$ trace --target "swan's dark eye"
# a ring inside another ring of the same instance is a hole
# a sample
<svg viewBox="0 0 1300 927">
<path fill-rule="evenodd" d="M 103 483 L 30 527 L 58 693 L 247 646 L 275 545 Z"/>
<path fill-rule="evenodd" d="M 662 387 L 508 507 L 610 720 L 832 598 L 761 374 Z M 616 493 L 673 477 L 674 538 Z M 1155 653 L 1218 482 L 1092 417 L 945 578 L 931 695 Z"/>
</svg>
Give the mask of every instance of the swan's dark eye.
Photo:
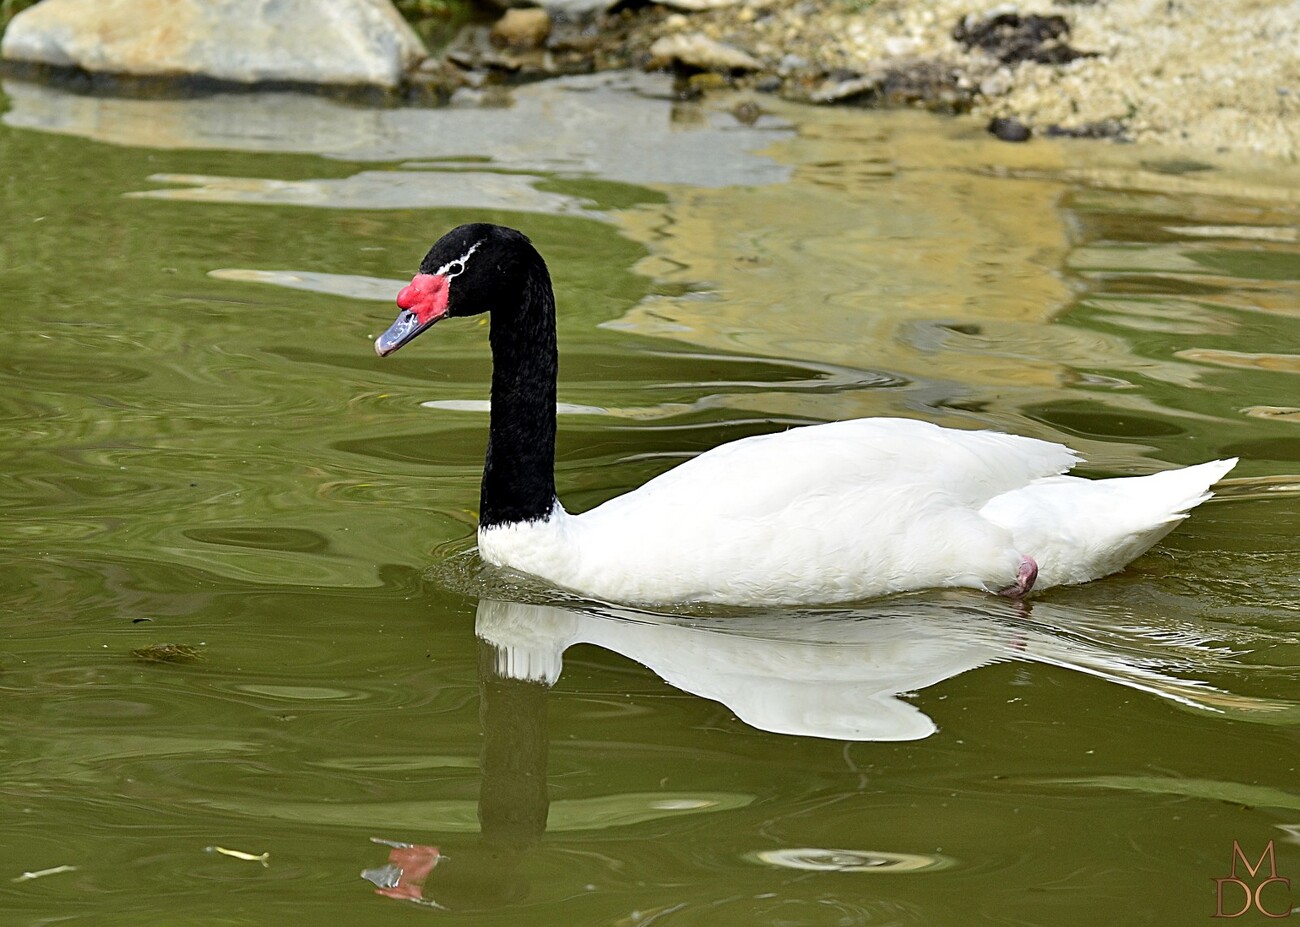
<svg viewBox="0 0 1300 927">
<path fill-rule="evenodd" d="M 457 260 L 449 264 L 444 271 L 443 276 L 448 277 L 454 277 L 464 272 L 465 266 L 462 261 Z"/>
</svg>

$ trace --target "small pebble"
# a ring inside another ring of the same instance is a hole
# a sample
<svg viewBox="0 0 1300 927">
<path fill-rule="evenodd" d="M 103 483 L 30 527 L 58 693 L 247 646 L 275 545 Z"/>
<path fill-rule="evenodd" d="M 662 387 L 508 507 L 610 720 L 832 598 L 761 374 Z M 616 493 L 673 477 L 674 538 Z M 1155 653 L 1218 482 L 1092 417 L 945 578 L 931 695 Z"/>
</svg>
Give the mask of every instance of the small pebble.
<svg viewBox="0 0 1300 927">
<path fill-rule="evenodd" d="M 987 131 L 1002 141 L 1013 142 L 1024 142 L 1030 139 L 1031 130 L 1018 120 L 1008 117 L 994 117 L 988 125 Z"/>
<path fill-rule="evenodd" d="M 751 101 L 745 101 L 737 104 L 731 111 L 734 118 L 743 125 L 753 125 L 758 119 L 761 114 L 759 107 Z"/>
<path fill-rule="evenodd" d="M 491 38 L 494 43 L 516 49 L 529 49 L 542 47 L 549 35 L 551 30 L 551 20 L 546 10 L 538 8 L 510 8 L 492 27 Z"/>
</svg>

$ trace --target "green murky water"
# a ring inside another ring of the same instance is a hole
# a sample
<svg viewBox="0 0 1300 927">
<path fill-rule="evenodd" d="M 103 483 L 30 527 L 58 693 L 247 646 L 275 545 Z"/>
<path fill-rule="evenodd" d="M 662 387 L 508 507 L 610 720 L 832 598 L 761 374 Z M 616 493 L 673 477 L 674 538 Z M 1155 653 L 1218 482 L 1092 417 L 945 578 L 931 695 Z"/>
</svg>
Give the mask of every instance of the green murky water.
<svg viewBox="0 0 1300 927">
<path fill-rule="evenodd" d="M 146 103 L 66 97 L 10 83 L 0 147 L 5 232 L 0 243 L 0 606 L 0 924 L 397 924 L 428 916 L 472 925 L 1190 924 L 1210 918 L 1237 839 L 1253 863 L 1272 840 L 1279 875 L 1300 882 L 1300 540 L 1300 173 L 1234 164 L 1197 165 L 1112 146 L 998 146 L 972 127 L 918 115 L 778 109 L 745 126 L 719 103 L 677 105 L 639 78 L 630 89 L 589 80 L 521 89 L 512 108 L 374 112 L 289 97 Z M 1217 499 L 1122 576 L 1041 596 L 1026 612 L 981 595 L 939 592 L 803 613 L 653 615 L 550 600 L 483 572 L 471 558 L 489 358 L 482 325 L 451 323 L 384 363 L 369 348 L 428 243 L 453 224 L 484 219 L 524 227 L 550 261 L 563 317 L 559 489 L 571 508 L 584 509 L 724 440 L 798 423 L 889 413 L 1068 441 L 1087 455 L 1091 475 L 1129 474 L 1231 454 L 1244 459 Z M 1274 913 L 1300 903 L 1277 882 L 1259 894 Z M 1226 884 L 1220 910 L 1239 910 L 1242 888 Z"/>
</svg>

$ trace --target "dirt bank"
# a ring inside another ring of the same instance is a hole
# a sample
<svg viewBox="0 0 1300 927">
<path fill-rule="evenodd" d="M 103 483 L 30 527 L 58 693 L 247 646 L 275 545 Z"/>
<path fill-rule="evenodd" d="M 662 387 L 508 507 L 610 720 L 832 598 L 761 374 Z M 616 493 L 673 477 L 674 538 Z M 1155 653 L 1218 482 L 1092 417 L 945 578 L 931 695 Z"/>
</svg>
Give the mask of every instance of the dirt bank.
<svg viewBox="0 0 1300 927">
<path fill-rule="evenodd" d="M 1124 0 L 1026 3 L 1018 8 L 996 0 L 847 0 L 790 3 L 786 0 L 664 0 L 663 4 L 632 5 L 586 20 L 557 12 L 544 48 L 531 52 L 497 46 L 465 32 L 451 54 L 463 67 L 491 66 L 520 73 L 629 67 L 675 67 L 683 76 L 683 92 L 702 92 L 721 81 L 799 100 L 866 105 L 913 105 L 1008 119 L 1002 125 L 1007 138 L 1030 132 L 1114 137 L 1195 150 L 1256 152 L 1291 161 L 1300 155 L 1300 4 L 1259 0 Z"/>
</svg>

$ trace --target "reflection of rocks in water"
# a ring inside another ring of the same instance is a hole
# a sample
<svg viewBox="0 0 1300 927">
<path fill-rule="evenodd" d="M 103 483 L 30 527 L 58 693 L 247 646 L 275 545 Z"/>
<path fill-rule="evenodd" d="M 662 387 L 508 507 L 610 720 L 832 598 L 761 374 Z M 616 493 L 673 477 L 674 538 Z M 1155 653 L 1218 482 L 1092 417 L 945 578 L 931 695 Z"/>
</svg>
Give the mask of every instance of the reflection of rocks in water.
<svg viewBox="0 0 1300 927">
<path fill-rule="evenodd" d="M 271 205 L 281 204 L 334 209 L 418 209 L 457 208 L 483 210 L 516 210 L 557 215 L 582 215 L 599 218 L 599 214 L 587 209 L 589 204 L 570 196 L 537 190 L 541 176 L 486 171 L 425 169 L 416 171 L 361 171 L 349 177 L 291 181 L 257 178 L 159 174 L 149 176 L 152 183 L 177 185 L 167 188 L 128 192 L 125 196 L 137 198 Z"/>
<path fill-rule="evenodd" d="M 726 394 L 719 402 L 768 415 L 797 415 L 820 421 L 899 412 L 956 398 L 982 400 L 984 391 L 997 396 L 997 413 L 1012 414 L 997 425 L 1017 431 L 1014 404 L 1020 393 L 1037 396 L 1061 383 L 1063 362 L 1120 370 L 1138 365 L 1122 339 L 1043 325 L 1071 296 L 1058 271 L 1069 245 L 1052 204 L 1065 188 L 1048 178 L 1053 153 L 1025 148 L 1026 162 L 1049 170 L 1013 181 L 970 170 L 986 156 L 969 137 L 956 137 L 919 114 L 882 114 L 870 120 L 846 110 L 803 110 L 798 138 L 775 140 L 770 152 L 793 169 L 791 184 L 738 191 L 691 191 L 619 217 L 628 234 L 651 249 L 640 269 L 662 286 L 686 287 L 686 295 L 651 296 L 606 326 L 681 341 L 715 351 L 739 352 L 890 373 L 908 386 L 896 392 L 865 387 L 832 394 L 774 389 L 760 395 Z M 910 332 L 919 322 L 947 327 L 944 341 L 915 346 Z M 975 340 L 952 335 L 962 325 L 979 326 L 986 334 Z"/>
<path fill-rule="evenodd" d="M 790 129 L 779 119 L 764 115 L 751 126 L 737 123 L 729 114 L 708 112 L 692 131 L 684 132 L 670 120 L 669 78 L 662 75 L 619 73 L 581 76 L 512 88 L 509 107 L 488 109 L 455 103 L 442 109 L 370 109 L 348 106 L 320 97 L 283 93 L 220 95 L 191 100 L 147 100 L 80 96 L 48 87 L 8 79 L 3 88 L 11 103 L 2 119 L 7 125 L 86 137 L 115 144 L 168 149 L 214 149 L 316 153 L 355 162 L 429 159 L 393 174 L 394 186 L 414 182 L 410 171 L 464 169 L 484 172 L 470 184 L 461 173 L 462 206 L 478 206 L 473 189 L 498 171 L 498 200 L 490 208 L 542 209 L 536 201 L 508 202 L 518 190 L 507 178 L 517 172 L 544 172 L 593 177 L 635 184 L 681 184 L 703 187 L 776 184 L 788 179 L 789 169 L 759 152 Z M 401 205 L 382 198 L 373 205 L 383 209 Z"/>
<path fill-rule="evenodd" d="M 1064 126 L 1054 123 L 1047 126 L 1043 129 L 1043 134 L 1048 137 L 1094 139 L 1120 139 L 1126 137 L 1126 131 L 1122 123 L 1115 119 L 1104 119 L 1075 126 Z"/>
<path fill-rule="evenodd" d="M 888 372 L 897 382 L 832 392 L 776 387 L 759 394 L 726 391 L 710 398 L 715 405 L 768 416 L 823 421 L 870 415 L 920 416 L 943 425 L 988 427 L 1064 442 L 1069 435 L 1025 414 L 1026 404 L 1089 402 L 1125 418 L 1184 420 L 1193 401 L 1204 406 L 1209 380 L 1199 357 L 1154 350 L 1131 332 L 1157 311 L 1177 318 L 1158 321 L 1222 334 L 1240 324 L 1231 312 L 1192 303 L 1201 290 L 1177 301 L 1165 293 L 1133 299 L 1099 325 L 1072 289 L 1081 279 L 1123 282 L 1116 273 L 1152 275 L 1226 293 L 1223 274 L 1207 264 L 1206 249 L 1167 240 L 1157 229 L 1134 234 L 1129 191 L 1136 183 L 1160 203 L 1163 195 L 1199 194 L 1215 216 L 1282 227 L 1288 210 L 1274 206 L 1287 185 L 1242 184 L 1221 166 L 1189 176 L 1143 172 L 1137 152 L 1116 146 L 1071 170 L 1069 150 L 1055 144 L 1007 146 L 982 133 L 913 113 L 879 113 L 869 118 L 845 109 L 798 109 L 770 100 L 763 107 L 798 126 L 797 136 L 777 138 L 767 151 L 794 171 L 789 184 L 746 189 L 674 191 L 668 202 L 617 215 L 626 232 L 651 252 L 638 266 L 660 289 L 604 327 L 673 340 L 709 350 Z M 1085 440 L 1077 448 L 1093 466 L 1114 471 L 1157 456 L 1148 443 Z M 1281 307 L 1287 296 L 1268 267 L 1255 290 Z M 1236 188 L 1265 212 L 1257 220 L 1237 219 Z"/>
</svg>

